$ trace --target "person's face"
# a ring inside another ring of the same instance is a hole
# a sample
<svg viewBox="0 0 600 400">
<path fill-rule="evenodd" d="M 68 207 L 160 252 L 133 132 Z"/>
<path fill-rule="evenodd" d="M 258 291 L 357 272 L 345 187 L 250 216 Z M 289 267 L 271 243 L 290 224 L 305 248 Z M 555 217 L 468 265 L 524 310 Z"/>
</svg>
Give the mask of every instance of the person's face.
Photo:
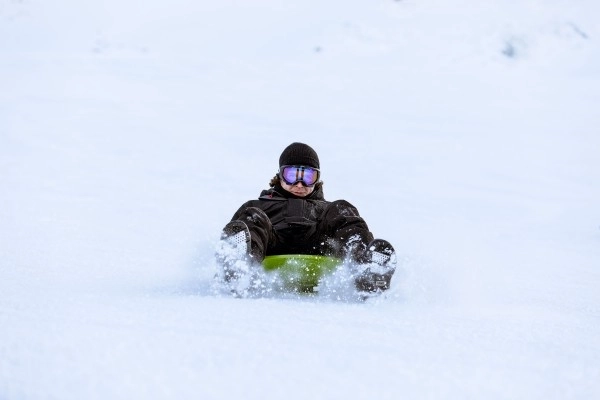
<svg viewBox="0 0 600 400">
<path fill-rule="evenodd" d="M 297 196 L 301 197 L 305 197 L 311 194 L 314 190 L 314 186 L 309 187 L 302 185 L 301 181 L 296 183 L 297 184 L 291 185 L 287 184 L 283 179 L 280 179 L 281 187 L 282 185 L 283 189 Z"/>
</svg>

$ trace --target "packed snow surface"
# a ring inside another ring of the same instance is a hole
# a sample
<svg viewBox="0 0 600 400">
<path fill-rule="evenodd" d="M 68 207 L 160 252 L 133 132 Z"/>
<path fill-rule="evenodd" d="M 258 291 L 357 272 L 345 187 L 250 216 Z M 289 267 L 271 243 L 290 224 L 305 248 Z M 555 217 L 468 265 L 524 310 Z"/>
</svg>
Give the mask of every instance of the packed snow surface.
<svg viewBox="0 0 600 400">
<path fill-rule="evenodd" d="M 600 399 L 600 4 L 595 0 L 420 0 L 190 1 L 84 1 L 0 0 L 0 399 L 402 399 Z M 216 268 L 213 255 L 220 230 L 244 201 L 258 197 L 276 171 L 279 153 L 293 140 L 311 144 L 320 156 L 326 199 L 346 199 L 358 208 L 374 233 L 396 245 L 399 266 L 388 295 L 362 303 L 332 296 L 273 296 L 240 300 L 215 294 L 210 287 Z"/>
</svg>

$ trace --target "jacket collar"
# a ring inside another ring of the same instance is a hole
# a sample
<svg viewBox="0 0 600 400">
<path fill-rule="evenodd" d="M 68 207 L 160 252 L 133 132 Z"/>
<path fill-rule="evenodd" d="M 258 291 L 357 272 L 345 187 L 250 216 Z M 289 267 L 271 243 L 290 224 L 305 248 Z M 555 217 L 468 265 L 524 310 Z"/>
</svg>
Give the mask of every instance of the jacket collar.
<svg viewBox="0 0 600 400">
<path fill-rule="evenodd" d="M 305 197 L 300 197 L 293 194 L 283 189 L 281 185 L 278 182 L 274 187 L 262 191 L 260 197 L 276 198 L 281 199 L 292 199 L 315 200 L 324 200 L 323 190 L 322 187 L 322 183 L 318 183 L 315 187 L 314 191 L 309 195 Z"/>
</svg>

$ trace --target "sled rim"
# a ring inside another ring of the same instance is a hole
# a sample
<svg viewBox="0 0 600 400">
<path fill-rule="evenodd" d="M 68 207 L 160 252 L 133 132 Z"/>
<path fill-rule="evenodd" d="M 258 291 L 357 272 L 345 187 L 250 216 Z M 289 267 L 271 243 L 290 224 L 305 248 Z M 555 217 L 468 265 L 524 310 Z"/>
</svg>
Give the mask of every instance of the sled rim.
<svg viewBox="0 0 600 400">
<path fill-rule="evenodd" d="M 285 254 L 281 255 L 276 255 L 266 256 L 263 260 L 262 264 L 265 270 L 269 271 L 278 269 L 290 264 L 313 265 L 318 265 L 325 269 L 334 268 L 343 263 L 341 259 L 335 257 L 318 255 L 302 254 Z"/>
</svg>

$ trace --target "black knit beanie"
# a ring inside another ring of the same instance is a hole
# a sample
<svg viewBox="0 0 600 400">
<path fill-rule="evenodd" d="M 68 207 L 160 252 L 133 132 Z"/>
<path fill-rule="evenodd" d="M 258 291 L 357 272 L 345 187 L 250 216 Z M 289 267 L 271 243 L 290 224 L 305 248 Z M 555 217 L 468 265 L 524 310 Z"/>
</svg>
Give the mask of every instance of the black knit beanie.
<svg viewBox="0 0 600 400">
<path fill-rule="evenodd" d="M 294 142 L 284 149 L 279 159 L 279 166 L 288 165 L 297 165 L 308 166 L 319 169 L 320 165 L 318 156 L 314 149 L 304 143 Z"/>
</svg>

